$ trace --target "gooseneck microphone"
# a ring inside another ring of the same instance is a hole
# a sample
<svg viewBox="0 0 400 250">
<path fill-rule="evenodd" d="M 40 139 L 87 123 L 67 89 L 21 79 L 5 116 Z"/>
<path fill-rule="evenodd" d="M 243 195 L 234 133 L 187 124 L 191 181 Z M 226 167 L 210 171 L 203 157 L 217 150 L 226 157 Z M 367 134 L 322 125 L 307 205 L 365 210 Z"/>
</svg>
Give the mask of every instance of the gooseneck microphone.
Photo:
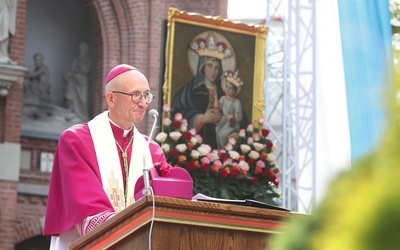
<svg viewBox="0 0 400 250">
<path fill-rule="evenodd" d="M 150 191 L 149 189 L 150 185 L 149 180 L 149 169 L 146 165 L 146 156 L 144 153 L 143 158 L 143 172 L 144 188 L 143 193 L 144 195 L 148 195 L 152 193 Z M 150 118 L 151 116 L 154 120 L 153 124 L 148 140 L 148 147 L 154 131 L 155 126 L 157 121 L 158 115 L 158 111 L 154 109 L 151 109 L 148 114 L 149 114 Z"/>
<path fill-rule="evenodd" d="M 153 109 L 151 109 L 148 114 L 150 114 L 148 115 L 154 119 L 154 120 L 152 128 L 150 132 L 148 143 L 149 146 L 150 140 L 152 137 L 152 135 L 154 131 L 157 119 L 159 115 L 157 110 Z"/>
</svg>

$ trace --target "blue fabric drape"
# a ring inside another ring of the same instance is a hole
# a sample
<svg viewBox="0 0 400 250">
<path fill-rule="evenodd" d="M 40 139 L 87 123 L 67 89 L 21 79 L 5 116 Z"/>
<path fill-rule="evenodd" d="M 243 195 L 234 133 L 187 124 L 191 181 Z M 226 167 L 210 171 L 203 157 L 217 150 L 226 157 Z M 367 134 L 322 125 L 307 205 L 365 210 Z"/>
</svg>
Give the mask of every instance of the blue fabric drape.
<svg viewBox="0 0 400 250">
<path fill-rule="evenodd" d="M 388 98 L 387 93 L 387 88 L 392 86 L 391 78 L 392 57 L 390 16 L 387 0 L 338 0 L 340 27 L 342 44 L 344 70 L 346 85 L 351 147 L 351 155 L 352 161 L 368 153 L 376 147 L 382 134 L 384 128 L 385 114 L 385 104 L 384 99 Z"/>
</svg>

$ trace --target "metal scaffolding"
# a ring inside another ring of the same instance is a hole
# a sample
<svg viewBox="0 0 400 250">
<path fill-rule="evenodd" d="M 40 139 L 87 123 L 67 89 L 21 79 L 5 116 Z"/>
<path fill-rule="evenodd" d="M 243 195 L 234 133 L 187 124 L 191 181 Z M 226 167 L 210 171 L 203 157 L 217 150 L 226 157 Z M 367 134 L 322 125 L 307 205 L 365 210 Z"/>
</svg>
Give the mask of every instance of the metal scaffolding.
<svg viewBox="0 0 400 250">
<path fill-rule="evenodd" d="M 267 0 L 267 13 L 266 24 L 269 28 L 267 39 L 265 96 L 266 102 L 265 116 L 267 120 L 267 127 L 277 148 L 274 152 L 281 170 L 281 179 L 280 192 L 282 196 L 282 206 L 293 211 L 306 212 L 310 213 L 315 205 L 316 147 L 315 72 L 315 1 L 295 0 Z"/>
</svg>

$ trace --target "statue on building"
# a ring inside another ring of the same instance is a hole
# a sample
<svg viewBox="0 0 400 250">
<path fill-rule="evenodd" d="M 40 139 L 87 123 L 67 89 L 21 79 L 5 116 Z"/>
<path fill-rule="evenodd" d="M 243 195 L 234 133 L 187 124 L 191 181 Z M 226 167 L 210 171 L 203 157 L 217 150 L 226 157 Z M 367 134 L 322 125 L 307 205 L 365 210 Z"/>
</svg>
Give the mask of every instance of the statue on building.
<svg viewBox="0 0 400 250">
<path fill-rule="evenodd" d="M 38 100 L 39 103 L 46 104 L 50 103 L 50 91 L 49 74 L 49 70 L 48 66 L 44 64 L 44 56 L 40 53 L 35 53 L 33 57 L 35 65 L 34 71 L 25 75 L 25 77 L 31 81 L 25 84 L 24 95 L 25 93 L 25 100 Z"/>
<path fill-rule="evenodd" d="M 0 63 L 13 64 L 17 63 L 13 61 L 9 58 L 9 42 L 10 36 L 15 34 L 16 28 L 16 20 L 17 0 L 0 0 Z"/>
<path fill-rule="evenodd" d="M 86 121 L 89 117 L 88 112 L 88 96 L 89 78 L 89 74 L 91 66 L 91 62 L 89 52 L 89 47 L 87 43 L 79 43 L 79 54 L 73 61 L 69 70 L 64 73 L 65 91 L 65 106 L 77 115 L 82 119 Z"/>
</svg>

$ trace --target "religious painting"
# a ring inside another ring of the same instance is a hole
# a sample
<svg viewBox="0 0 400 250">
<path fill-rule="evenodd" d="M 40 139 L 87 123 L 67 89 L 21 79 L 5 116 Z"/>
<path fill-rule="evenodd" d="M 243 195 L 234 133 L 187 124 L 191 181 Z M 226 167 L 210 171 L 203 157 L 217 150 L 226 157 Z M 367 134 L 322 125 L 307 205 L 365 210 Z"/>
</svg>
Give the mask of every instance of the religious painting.
<svg viewBox="0 0 400 250">
<path fill-rule="evenodd" d="M 250 124 L 257 124 L 258 119 L 262 117 L 265 106 L 264 97 L 265 67 L 265 55 L 267 27 L 262 25 L 248 25 L 243 23 L 233 22 L 220 17 L 204 16 L 199 14 L 185 12 L 171 7 L 168 14 L 167 33 L 165 52 L 165 70 L 163 88 L 163 103 L 170 106 L 170 117 L 178 114 L 187 120 L 188 129 L 194 128 L 198 134 L 202 136 L 204 143 L 209 145 L 213 148 L 223 148 L 230 136 L 237 135 L 242 128 L 246 128 Z"/>
</svg>

